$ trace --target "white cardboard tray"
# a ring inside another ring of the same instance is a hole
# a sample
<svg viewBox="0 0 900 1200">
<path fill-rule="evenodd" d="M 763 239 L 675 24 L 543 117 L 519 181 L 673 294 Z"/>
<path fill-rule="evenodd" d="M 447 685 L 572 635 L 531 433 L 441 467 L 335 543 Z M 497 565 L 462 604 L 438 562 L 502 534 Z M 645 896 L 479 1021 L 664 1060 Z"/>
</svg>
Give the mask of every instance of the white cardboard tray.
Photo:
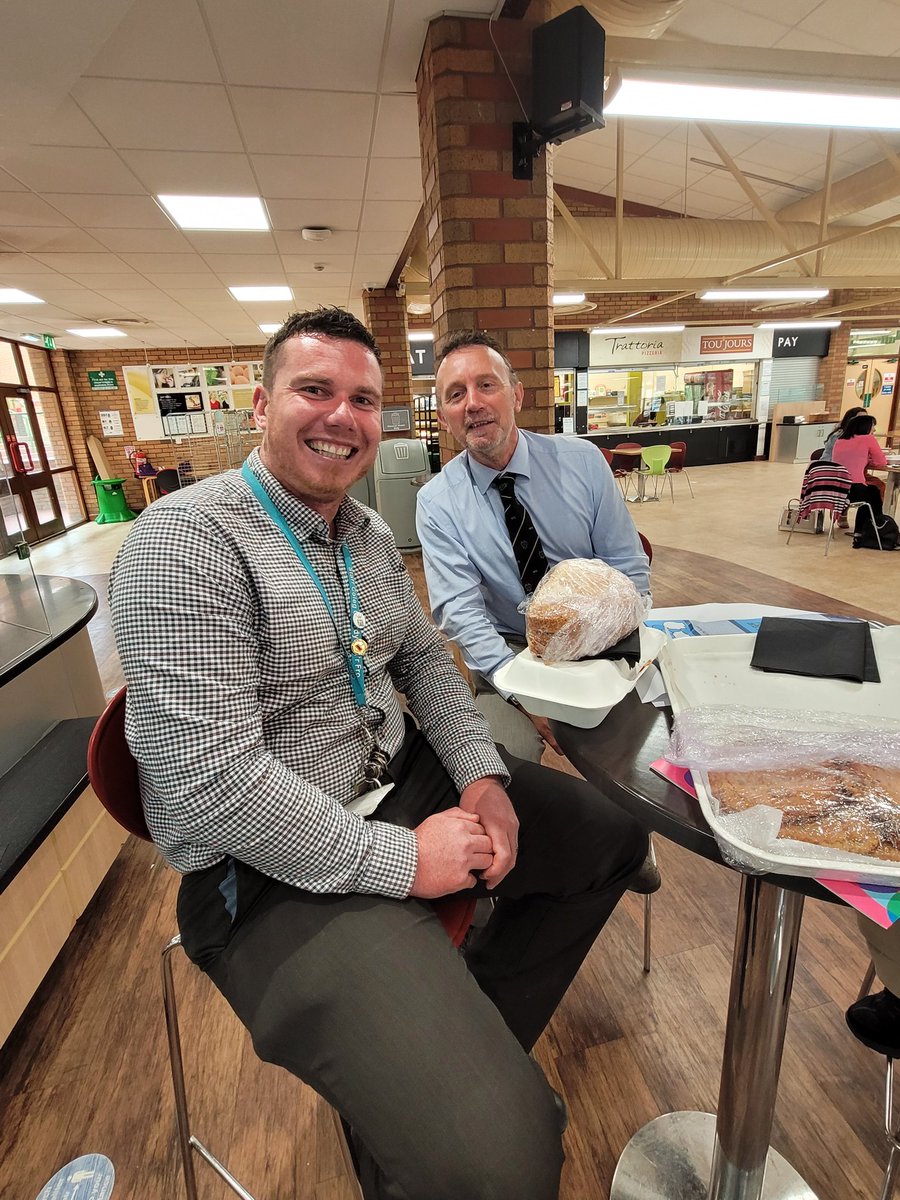
<svg viewBox="0 0 900 1200">
<path fill-rule="evenodd" d="M 535 715 L 559 719 L 581 728 L 592 728 L 600 724 L 609 711 L 633 689 L 639 677 L 660 651 L 666 640 L 665 634 L 642 625 L 640 629 L 641 659 L 635 667 L 629 668 L 623 660 L 590 660 L 553 664 L 546 664 L 525 649 L 495 674 L 493 681 L 498 687 L 513 694 Z"/>
<path fill-rule="evenodd" d="M 877 717 L 900 721 L 900 625 L 871 630 L 882 682 L 860 684 L 842 680 L 819 679 L 757 671 L 750 666 L 756 634 L 685 638 L 668 641 L 658 657 L 674 713 L 698 706 L 735 705 L 797 712 L 808 711 Z M 835 851 L 824 857 L 763 849 L 739 839 L 720 818 L 699 771 L 694 773 L 694 781 L 701 809 L 715 835 L 732 845 L 740 854 L 766 861 L 774 872 L 797 875 L 892 885 L 900 882 L 900 863 Z"/>
</svg>

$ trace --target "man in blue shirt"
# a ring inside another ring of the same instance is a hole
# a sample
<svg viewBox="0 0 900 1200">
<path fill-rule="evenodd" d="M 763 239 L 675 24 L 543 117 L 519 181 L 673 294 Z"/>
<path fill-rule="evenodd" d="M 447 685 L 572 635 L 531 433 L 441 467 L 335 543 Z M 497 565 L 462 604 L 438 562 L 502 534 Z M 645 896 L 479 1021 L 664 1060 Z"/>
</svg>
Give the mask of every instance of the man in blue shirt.
<svg viewBox="0 0 900 1200">
<path fill-rule="evenodd" d="M 516 496 L 530 516 L 549 565 L 571 558 L 600 558 L 630 577 L 641 594 L 650 595 L 649 563 L 613 477 L 601 453 L 589 442 L 575 438 L 534 434 L 517 428 L 516 415 L 522 408 L 523 388 L 495 340 L 481 332 L 459 331 L 451 335 L 438 358 L 436 381 L 439 421 L 465 449 L 420 491 L 417 521 L 432 612 L 438 625 L 459 647 L 475 681 L 477 705 L 489 721 L 495 740 L 519 757 L 538 762 L 545 742 L 557 749 L 546 718 L 528 714 L 516 698 L 491 686 L 494 674 L 524 646 L 525 620 L 518 606 L 526 598 L 495 481 L 503 474 L 514 474 Z"/>
</svg>

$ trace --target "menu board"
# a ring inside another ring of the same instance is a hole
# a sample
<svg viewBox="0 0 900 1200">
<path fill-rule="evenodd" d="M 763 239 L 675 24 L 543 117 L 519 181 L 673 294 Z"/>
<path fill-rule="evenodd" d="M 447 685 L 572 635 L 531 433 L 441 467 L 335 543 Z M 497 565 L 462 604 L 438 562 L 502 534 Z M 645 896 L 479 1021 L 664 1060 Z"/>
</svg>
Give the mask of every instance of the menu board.
<svg viewBox="0 0 900 1200">
<path fill-rule="evenodd" d="M 262 382 L 262 361 L 223 362 L 196 364 L 152 364 L 126 367 L 123 373 L 134 420 L 136 437 L 154 439 L 170 436 L 210 434 L 213 430 L 210 413 L 233 410 L 252 410 L 255 387 Z"/>
</svg>

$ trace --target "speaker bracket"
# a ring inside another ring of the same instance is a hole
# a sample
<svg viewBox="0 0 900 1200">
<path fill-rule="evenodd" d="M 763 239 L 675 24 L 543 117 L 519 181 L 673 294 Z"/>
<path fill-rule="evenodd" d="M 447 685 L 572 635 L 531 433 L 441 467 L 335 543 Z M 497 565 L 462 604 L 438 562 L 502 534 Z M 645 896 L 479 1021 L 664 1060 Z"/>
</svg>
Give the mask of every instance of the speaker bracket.
<svg viewBox="0 0 900 1200">
<path fill-rule="evenodd" d="M 540 152 L 550 139 L 541 136 L 529 122 L 514 122 L 512 128 L 512 174 L 514 179 L 529 181 L 533 179 L 533 163 L 535 158 Z"/>
</svg>

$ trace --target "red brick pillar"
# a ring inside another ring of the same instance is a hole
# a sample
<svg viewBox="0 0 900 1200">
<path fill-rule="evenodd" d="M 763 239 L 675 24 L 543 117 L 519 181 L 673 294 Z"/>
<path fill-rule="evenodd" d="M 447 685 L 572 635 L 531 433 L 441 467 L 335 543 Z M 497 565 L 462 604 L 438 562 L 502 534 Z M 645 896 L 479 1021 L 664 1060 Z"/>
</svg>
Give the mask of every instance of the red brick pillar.
<svg viewBox="0 0 900 1200">
<path fill-rule="evenodd" d="M 553 228 L 552 171 L 546 153 L 535 160 L 532 182 L 512 179 L 511 126 L 524 117 L 490 36 L 487 19 L 440 17 L 429 25 L 417 80 L 424 193 L 424 211 L 436 353 L 449 333 L 460 328 L 483 329 L 499 340 L 525 387 L 525 400 L 519 422 L 522 427 L 543 432 L 553 430 L 553 329 L 552 306 Z M 530 102 L 530 44 L 532 23 L 500 19 L 493 25 L 505 62 L 527 107 Z M 459 450 L 444 432 L 440 445 L 444 462 Z"/>
<path fill-rule="evenodd" d="M 822 398 L 825 403 L 825 411 L 829 417 L 838 419 L 843 399 L 849 351 L 849 343 L 851 327 L 850 323 L 846 321 L 831 332 L 828 356 L 820 360 L 818 378 L 818 383 L 823 387 Z"/>
<path fill-rule="evenodd" d="M 383 407 L 405 406 L 410 411 L 410 429 L 393 434 L 387 432 L 384 436 L 415 437 L 415 420 L 413 408 L 413 395 L 408 340 L 407 312 L 404 296 L 393 288 L 378 289 L 366 289 L 363 293 L 365 323 L 373 335 L 381 351 L 384 382 Z"/>
</svg>

